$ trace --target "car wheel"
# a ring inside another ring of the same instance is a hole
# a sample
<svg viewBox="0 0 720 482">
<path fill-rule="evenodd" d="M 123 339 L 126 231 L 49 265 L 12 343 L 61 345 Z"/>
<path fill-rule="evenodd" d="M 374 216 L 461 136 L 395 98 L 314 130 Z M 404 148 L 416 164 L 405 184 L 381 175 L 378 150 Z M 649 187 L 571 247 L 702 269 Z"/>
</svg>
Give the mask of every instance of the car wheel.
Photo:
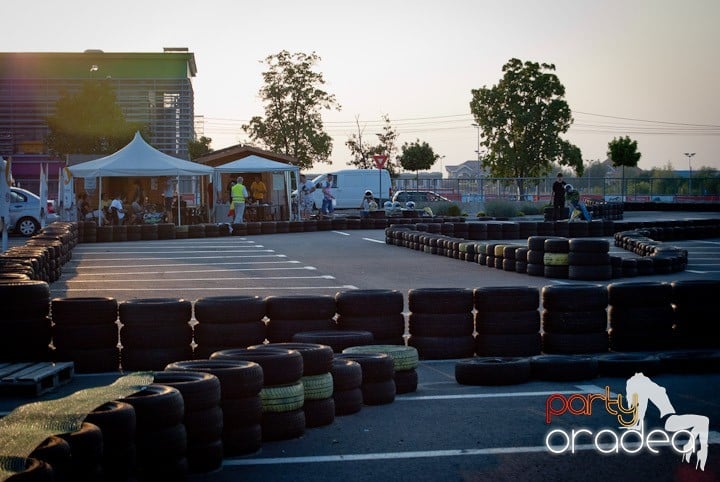
<svg viewBox="0 0 720 482">
<path fill-rule="evenodd" d="M 29 217 L 25 217 L 18 220 L 16 227 L 17 231 L 24 236 L 29 237 L 33 235 L 40 229 L 40 224 L 34 219 Z"/>
</svg>

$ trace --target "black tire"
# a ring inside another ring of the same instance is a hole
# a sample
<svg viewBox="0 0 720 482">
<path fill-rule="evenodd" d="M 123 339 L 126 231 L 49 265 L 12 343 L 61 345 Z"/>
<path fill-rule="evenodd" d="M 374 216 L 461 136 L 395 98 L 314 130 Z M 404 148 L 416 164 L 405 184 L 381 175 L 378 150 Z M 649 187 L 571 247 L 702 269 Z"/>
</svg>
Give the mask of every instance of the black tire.
<svg viewBox="0 0 720 482">
<path fill-rule="evenodd" d="M 541 295 L 543 308 L 552 311 L 588 311 L 606 309 L 608 302 L 608 297 L 607 290 L 604 286 L 588 284 L 579 285 L 550 285 L 542 288 Z"/>
<path fill-rule="evenodd" d="M 607 313 L 603 308 L 602 310 L 584 311 L 561 311 L 543 310 L 541 314 L 542 324 L 543 331 L 547 333 L 569 333 L 567 334 L 607 332 L 608 326 Z"/>
<path fill-rule="evenodd" d="M 262 430 L 262 442 L 275 441 L 292 439 L 300 437 L 305 433 L 306 423 L 305 415 L 303 409 L 299 409 L 294 411 L 284 412 L 267 412 L 263 413 Z"/>
<path fill-rule="evenodd" d="M 389 355 L 381 353 L 343 353 L 334 355 L 336 360 L 349 360 L 357 362 L 361 366 L 362 372 L 362 384 L 390 380 L 394 378 L 394 370 L 393 359 Z"/>
<path fill-rule="evenodd" d="M 662 368 L 659 357 L 655 354 L 627 353 L 609 353 L 597 357 L 599 369 L 599 374 L 602 376 L 628 378 L 639 372 L 649 376 L 660 373 Z"/>
<path fill-rule="evenodd" d="M 342 359 L 334 358 L 332 362 L 331 374 L 333 378 L 333 384 L 335 392 L 355 389 L 361 387 L 363 373 L 361 365 L 358 362 L 351 359 Z"/>
<path fill-rule="evenodd" d="M 540 251 L 540 252 L 544 251 L 544 244 L 547 239 L 557 239 L 557 236 L 532 236 L 528 238 L 528 249 L 532 251 Z"/>
<path fill-rule="evenodd" d="M 349 316 L 366 317 L 380 315 L 389 315 L 402 313 L 404 306 L 404 298 L 402 292 L 395 290 L 371 289 L 365 290 L 350 290 L 336 293 L 335 298 L 337 312 L 339 315 Z"/>
<path fill-rule="evenodd" d="M 215 440 L 201 445 L 193 444 L 188 446 L 187 454 L 188 468 L 190 473 L 205 473 L 214 471 L 221 468 L 224 454 L 224 449 L 222 440 Z"/>
<path fill-rule="evenodd" d="M 530 361 L 532 373 L 532 377 L 537 380 L 550 381 L 577 381 L 588 380 L 596 378 L 599 372 L 597 359 L 591 357 L 578 355 L 540 355 L 531 358 Z"/>
<path fill-rule="evenodd" d="M 355 330 L 351 331 L 347 330 L 317 330 L 297 333 L 292 338 L 293 342 L 306 343 L 315 343 L 330 346 L 336 354 L 351 346 L 370 345 L 375 341 L 372 332 Z"/>
<path fill-rule="evenodd" d="M 605 265 L 610 265 L 610 255 L 607 253 L 579 252 L 574 252 L 572 251 L 568 253 L 568 264 L 572 266 L 582 266 Z"/>
<path fill-rule="evenodd" d="M 154 383 L 160 384 L 176 388 L 181 393 L 184 403 L 184 413 L 201 411 L 215 407 L 219 405 L 221 398 L 221 387 L 220 380 L 214 375 L 210 373 L 197 371 L 160 371 L 154 373 Z"/>
<path fill-rule="evenodd" d="M 93 325 L 112 324 L 116 322 L 118 318 L 118 303 L 116 299 L 108 297 L 89 297 L 85 298 L 54 298 L 51 302 L 51 312 L 54 325 L 85 325 L 89 324 Z"/>
<path fill-rule="evenodd" d="M 182 322 L 189 322 L 192 317 L 192 306 L 191 302 L 183 299 L 161 298 L 150 298 L 148 299 L 138 299 L 123 301 L 119 306 L 119 317 L 122 324 L 151 324 L 155 325 L 162 324 L 176 324 Z"/>
<path fill-rule="evenodd" d="M 475 350 L 479 357 L 525 357 L 541 354 L 541 337 L 540 333 L 534 333 L 532 334 L 479 334 L 475 340 L 476 347 Z"/>
<path fill-rule="evenodd" d="M 318 400 L 306 400 L 303 407 L 303 410 L 305 414 L 306 427 L 311 428 L 329 425 L 335 420 L 335 400 L 331 397 Z"/>
<path fill-rule="evenodd" d="M 72 471 L 71 464 L 71 449 L 69 443 L 63 438 L 56 436 L 50 436 L 42 442 L 29 454 L 29 458 L 36 459 L 45 462 L 51 466 L 55 480 L 66 480 L 70 476 Z"/>
<path fill-rule="evenodd" d="M 396 394 L 402 394 L 415 392 L 417 390 L 418 382 L 418 375 L 416 369 L 407 370 L 395 371 L 394 379 L 396 387 Z"/>
<path fill-rule="evenodd" d="M 295 334 L 306 332 L 330 330 L 336 326 L 332 319 L 327 319 L 274 319 L 269 321 L 267 325 L 267 339 L 272 343 L 284 343 L 294 341 L 293 338 Z"/>
<path fill-rule="evenodd" d="M 577 266 L 571 264 L 568 269 L 568 278 L 572 280 L 594 281 L 607 280 L 612 279 L 612 266 L 609 264 L 590 266 L 589 265 Z"/>
<path fill-rule="evenodd" d="M 28 281 L 18 280 L 4 280 L 0 282 L 0 304 L 3 308 L 3 319 L 28 319 L 43 318 L 48 316 L 50 307 L 49 287 L 47 283 L 43 281 L 33 280 Z"/>
<path fill-rule="evenodd" d="M 267 338 L 267 327 L 265 323 L 261 321 L 237 323 L 216 323 L 202 322 L 195 325 L 194 330 L 194 339 L 197 344 L 196 351 L 205 347 L 222 346 L 229 348 L 239 348 L 246 347 L 250 345 L 262 343 Z"/>
<path fill-rule="evenodd" d="M 99 348 L 113 348 L 117 347 L 119 341 L 118 330 L 118 326 L 113 322 L 109 324 L 65 325 L 55 325 L 52 330 L 53 338 L 53 344 L 56 349 L 65 349 L 69 350 Z"/>
<path fill-rule="evenodd" d="M 396 395 L 396 386 L 394 380 L 390 378 L 390 380 L 375 382 L 365 382 L 361 387 L 364 405 L 379 405 L 388 404 L 394 402 Z"/>
<path fill-rule="evenodd" d="M 247 347 L 251 350 L 257 349 L 276 348 L 298 351 L 301 355 L 303 360 L 303 376 L 313 376 L 328 373 L 332 370 L 334 353 L 331 347 L 326 345 L 311 343 L 271 343 L 269 344 L 260 344 Z"/>
<path fill-rule="evenodd" d="M 469 312 L 467 313 L 431 314 L 425 313 L 411 313 L 409 316 L 409 334 L 416 336 L 439 337 L 450 337 L 472 335 L 474 328 L 473 314 Z"/>
<path fill-rule="evenodd" d="M 362 391 L 360 387 L 341 391 L 336 391 L 333 393 L 333 397 L 335 404 L 335 412 L 336 416 L 350 415 L 358 412 L 362 409 L 363 397 Z"/>
<path fill-rule="evenodd" d="M 186 429 L 188 445 L 203 445 L 215 441 L 221 440 L 223 429 L 224 416 L 222 408 L 218 404 L 212 407 L 200 410 L 186 411 L 183 423 Z"/>
<path fill-rule="evenodd" d="M 105 456 L 116 456 L 121 455 L 131 446 L 135 444 L 137 420 L 134 407 L 128 403 L 120 401 L 110 401 L 101 405 L 86 415 L 84 421 L 95 425 L 99 427 L 103 435 L 103 451 Z"/>
<path fill-rule="evenodd" d="M 286 296 L 270 296 L 265 299 L 266 313 L 271 323 L 275 320 L 307 320 L 330 319 L 334 317 L 336 313 L 336 306 L 334 297 L 325 295 L 288 295 Z"/>
<path fill-rule="evenodd" d="M 673 292 L 671 301 L 680 307 L 713 304 L 715 303 L 710 301 L 720 292 L 720 280 L 683 280 L 673 281 L 671 284 Z"/>
<path fill-rule="evenodd" d="M 672 298 L 673 291 L 671 283 L 647 281 L 645 282 L 622 282 L 612 283 L 607 286 L 608 296 L 608 304 L 615 306 L 647 306 L 649 307 L 669 303 Z"/>
<path fill-rule="evenodd" d="M 430 313 L 439 314 L 471 312 L 473 308 L 473 291 L 466 288 L 423 288 L 419 289 L 411 289 L 408 293 L 408 302 L 410 311 L 418 313 Z"/>
<path fill-rule="evenodd" d="M 211 354 L 211 360 L 234 360 L 251 361 L 259 364 L 262 368 L 264 380 L 264 386 L 270 386 L 292 384 L 300 380 L 303 374 L 303 361 L 302 356 L 298 351 L 276 348 L 268 348 L 260 350 L 238 349 L 224 350 Z"/>
<path fill-rule="evenodd" d="M 543 251 L 546 253 L 569 253 L 569 240 L 565 238 L 550 238 L 545 240 L 543 247 Z"/>
<path fill-rule="evenodd" d="M 73 361 L 75 373 L 95 373 L 118 372 L 120 369 L 120 350 L 116 347 L 110 348 L 72 349 L 57 348 L 53 353 L 54 361 Z"/>
<path fill-rule="evenodd" d="M 543 272 L 545 277 L 549 278 L 560 279 L 567 279 L 569 275 L 569 267 L 566 265 L 549 265 L 545 264 Z"/>
<path fill-rule="evenodd" d="M 503 287 L 493 287 L 475 288 L 473 292 L 474 302 L 474 307 L 480 312 L 524 311 L 537 310 L 539 305 L 539 292 L 537 288 L 528 286 L 524 287 L 505 286 Z"/>
<path fill-rule="evenodd" d="M 458 383 L 465 385 L 508 385 L 524 383 L 530 380 L 531 376 L 530 360 L 526 358 L 508 357 L 477 357 L 475 358 L 461 360 L 455 364 L 455 378 Z"/>
<path fill-rule="evenodd" d="M 408 345 L 415 347 L 418 351 L 420 359 L 430 360 L 431 359 L 450 359 L 467 358 L 473 355 L 475 348 L 475 340 L 471 335 L 459 337 L 427 337 L 411 336 L 408 341 Z"/>
<path fill-rule="evenodd" d="M 195 319 L 201 323 L 231 324 L 261 321 L 265 315 L 265 302 L 260 296 L 215 296 L 213 297 L 204 297 L 197 300 L 194 305 L 194 309 Z"/>
<path fill-rule="evenodd" d="M 403 314 L 401 312 L 388 314 L 363 316 L 347 315 L 339 314 L 337 320 L 337 326 L 342 330 L 352 330 L 367 331 L 371 332 L 376 339 L 389 338 L 401 336 L 405 333 L 405 318 Z"/>
<path fill-rule="evenodd" d="M 569 251 L 572 253 L 608 253 L 609 249 L 609 242 L 605 240 L 573 238 L 569 240 Z"/>
<path fill-rule="evenodd" d="M 173 387 L 157 384 L 151 384 L 140 391 L 121 399 L 134 407 L 136 416 L 138 431 L 142 432 L 174 426 L 182 423 L 184 415 L 184 402 L 180 391 Z"/>
<path fill-rule="evenodd" d="M 7 478 L 5 480 L 9 482 L 55 482 L 54 474 L 51 465 L 44 461 L 33 458 L 26 458 L 23 462 L 25 466 L 24 470 L 11 475 Z"/>
<path fill-rule="evenodd" d="M 143 348 L 155 349 L 191 346 L 194 329 L 186 322 L 181 321 L 174 325 L 166 324 L 150 325 L 152 324 L 142 324 L 140 325 L 132 323 L 126 324 L 121 328 L 120 335 L 120 340 L 123 347 L 136 349 Z"/>
<path fill-rule="evenodd" d="M 255 425 L 261 423 L 263 409 L 261 395 L 222 400 L 221 405 L 223 415 L 224 431 L 231 430 L 237 427 Z"/>
<path fill-rule="evenodd" d="M 188 346 L 161 348 L 140 348 L 124 347 L 120 353 L 121 363 L 123 371 L 132 371 L 151 370 L 155 371 L 162 370 L 168 364 L 180 360 L 187 360 L 191 358 L 192 354 L 192 346 Z"/>
<path fill-rule="evenodd" d="M 670 350 L 673 346 L 675 341 L 672 330 L 664 332 L 656 331 L 651 333 L 625 332 L 609 329 L 609 345 L 611 350 L 615 352 L 642 352 Z"/>
<path fill-rule="evenodd" d="M 250 454 L 256 452 L 261 448 L 262 442 L 262 431 L 261 424 L 256 424 L 247 426 L 237 427 L 224 431 L 223 438 L 223 444 L 224 456 L 232 456 Z"/>
<path fill-rule="evenodd" d="M 680 373 L 684 374 L 693 373 L 720 373 L 720 350 L 693 350 L 691 351 L 679 351 L 660 353 L 658 356 L 663 371 Z"/>
<path fill-rule="evenodd" d="M 543 343 L 543 352 L 547 354 L 583 354 L 606 353 L 609 347 L 607 333 L 603 332 L 597 333 L 544 333 L 542 337 Z"/>
<path fill-rule="evenodd" d="M 540 329 L 540 314 L 538 309 L 524 311 L 498 311 L 478 312 L 476 315 L 476 329 L 478 333 L 485 334 L 530 334 L 539 333 Z"/>
<path fill-rule="evenodd" d="M 99 427 L 89 422 L 82 422 L 78 430 L 68 433 L 59 434 L 58 436 L 66 440 L 70 446 L 71 454 L 71 466 L 72 480 L 95 480 L 94 477 L 101 474 L 102 468 L 103 444 L 103 434 Z"/>
<path fill-rule="evenodd" d="M 655 306 L 643 306 L 639 307 L 629 306 L 610 306 L 608 310 L 609 327 L 619 331 L 639 333 L 653 333 L 658 331 L 665 332 L 672 329 L 675 322 L 675 313 L 671 305 L 666 300 L 664 304 Z"/>
</svg>

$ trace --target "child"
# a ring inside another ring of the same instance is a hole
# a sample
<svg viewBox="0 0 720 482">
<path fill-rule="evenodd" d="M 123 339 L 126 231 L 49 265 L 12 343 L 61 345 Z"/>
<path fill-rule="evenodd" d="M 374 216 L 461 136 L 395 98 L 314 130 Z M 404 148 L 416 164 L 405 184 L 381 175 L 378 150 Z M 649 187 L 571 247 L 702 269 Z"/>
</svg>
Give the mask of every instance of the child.
<svg viewBox="0 0 720 482">
<path fill-rule="evenodd" d="M 574 221 L 579 219 L 582 214 L 585 220 L 590 221 L 592 220 L 591 216 L 587 210 L 585 204 L 580 200 L 580 196 L 578 191 L 570 184 L 565 184 L 565 190 L 567 194 L 567 199 L 570 203 L 573 209 L 570 217 L 570 221 Z"/>
<path fill-rule="evenodd" d="M 361 212 L 361 217 L 366 218 L 370 217 L 370 211 L 377 211 L 377 204 L 374 199 L 372 191 L 366 190 L 360 206 Z"/>
</svg>

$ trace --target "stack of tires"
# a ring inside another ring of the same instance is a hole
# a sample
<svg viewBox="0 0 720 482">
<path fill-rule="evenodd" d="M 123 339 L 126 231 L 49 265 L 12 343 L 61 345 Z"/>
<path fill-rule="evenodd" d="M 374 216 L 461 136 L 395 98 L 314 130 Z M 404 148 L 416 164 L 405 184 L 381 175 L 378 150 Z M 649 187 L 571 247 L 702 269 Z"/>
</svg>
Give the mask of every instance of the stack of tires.
<svg viewBox="0 0 720 482">
<path fill-rule="evenodd" d="M 121 400 L 134 407 L 137 421 L 136 439 L 137 455 L 137 477 L 140 482 L 160 480 L 186 481 L 189 470 L 187 457 L 187 432 L 183 423 L 184 413 L 184 404 L 182 395 L 176 388 L 152 383 L 144 389 Z"/>
<path fill-rule="evenodd" d="M 578 354 L 601 353 L 608 351 L 607 319 L 606 309 L 608 301 L 607 289 L 600 285 L 568 285 L 546 286 L 542 288 L 542 304 L 543 352 L 550 354 Z"/>
<path fill-rule="evenodd" d="M 108 297 L 92 297 L 90 298 L 56 298 L 51 301 L 53 347 L 55 348 L 54 357 L 56 361 L 73 361 L 76 373 L 115 372 L 119 370 L 118 325 L 118 304 L 116 299 Z"/>
<path fill-rule="evenodd" d="M 544 276 L 544 246 L 545 240 L 552 238 L 552 236 L 534 236 L 528 238 L 528 251 L 526 255 L 527 264 L 526 267 L 526 274 L 533 276 Z"/>
<path fill-rule="evenodd" d="M 183 372 L 164 371 L 155 373 L 154 382 L 175 388 L 181 393 L 184 405 L 184 412 L 183 423 L 186 429 L 187 439 L 187 459 L 190 472 L 195 473 L 209 472 L 220 468 L 222 464 L 223 454 L 222 434 L 223 430 L 223 413 L 220 406 L 221 394 L 221 386 L 218 378 L 210 373 L 187 371 Z"/>
<path fill-rule="evenodd" d="M 263 343 L 267 337 L 266 326 L 263 320 L 265 316 L 265 303 L 263 299 L 257 296 L 219 296 L 199 298 L 194 304 L 194 316 L 198 323 L 194 327 L 194 338 L 196 345 L 193 353 L 195 359 L 208 359 L 213 352 L 233 348 L 242 348 L 252 345 Z"/>
<path fill-rule="evenodd" d="M 231 235 L 234 236 L 245 236 L 249 233 L 247 231 L 247 227 L 246 223 L 233 223 L 231 226 L 232 230 Z"/>
<path fill-rule="evenodd" d="M 612 278 L 612 267 L 610 262 L 609 247 L 609 242 L 605 240 L 591 239 L 570 239 L 568 243 L 569 250 L 568 257 L 568 278 L 574 280 L 608 280 Z"/>
<path fill-rule="evenodd" d="M 468 239 L 473 240 L 484 240 L 488 239 L 487 225 L 484 223 L 468 223 Z"/>
<path fill-rule="evenodd" d="M 182 361 L 171 363 L 166 367 L 165 371 L 199 371 L 209 373 L 217 377 L 220 383 L 221 391 L 220 406 L 223 414 L 222 427 L 222 443 L 224 456 L 233 456 L 253 453 L 260 449 L 262 441 L 262 402 L 260 396 L 260 392 L 263 386 L 263 369 L 256 363 L 247 361 L 227 360 L 202 360 Z"/>
<path fill-rule="evenodd" d="M 356 413 L 361 410 L 363 403 L 361 385 L 362 387 L 362 368 L 358 362 L 348 359 L 333 358 L 331 373 L 333 380 L 333 397 L 335 408 L 335 416 L 341 416 Z"/>
<path fill-rule="evenodd" d="M 527 254 L 530 248 L 524 247 L 519 247 L 515 249 L 515 272 L 523 274 L 527 273 Z"/>
<path fill-rule="evenodd" d="M 301 379 L 303 375 L 303 359 L 301 354 L 295 350 L 276 348 L 265 348 L 261 349 L 234 349 L 218 351 L 211 355 L 211 360 L 228 360 L 251 361 L 261 365 L 263 372 L 263 385 L 260 395 L 262 406 L 262 441 L 288 440 L 304 435 L 306 425 L 305 415 L 303 410 L 304 398 L 304 388 Z"/>
<path fill-rule="evenodd" d="M 550 278 L 567 279 L 569 275 L 568 252 L 569 254 L 569 240 L 566 238 L 554 238 L 550 239 L 546 239 L 544 243 L 544 254 L 543 258 L 544 270 L 544 276 Z"/>
<path fill-rule="evenodd" d="M 175 225 L 171 223 L 161 223 L 157 225 L 157 235 L 158 235 L 157 239 L 164 240 L 175 239 Z"/>
<path fill-rule="evenodd" d="M 123 242 L 127 241 L 127 225 L 117 225 L 113 226 L 112 233 L 112 242 Z"/>
<path fill-rule="evenodd" d="M 141 225 L 127 225 L 127 241 L 138 241 L 142 239 L 142 229 Z"/>
<path fill-rule="evenodd" d="M 141 224 L 141 240 L 159 240 L 159 230 L 157 224 Z"/>
<path fill-rule="evenodd" d="M 0 285 L 0 306 L 2 306 L 2 318 L 0 318 L 0 329 L 2 333 L 0 340 L 0 361 L 41 361 L 48 360 L 50 355 L 51 321 L 49 315 L 50 306 L 49 287 L 46 282 L 35 280 L 1 280 Z"/>
<path fill-rule="evenodd" d="M 365 405 L 379 405 L 388 404 L 394 402 L 396 394 L 396 387 L 394 379 L 394 368 L 393 359 L 388 355 L 384 353 L 344 353 L 335 355 L 335 359 L 356 361 L 361 367 L 362 375 L 362 382 L 360 388 L 362 396 L 362 403 Z"/>
<path fill-rule="evenodd" d="M 103 472 L 103 434 L 98 426 L 88 422 L 82 422 L 77 431 L 59 434 L 58 436 L 66 441 L 69 446 L 71 455 L 70 460 L 69 469 L 65 475 L 67 480 L 99 482 L 105 480 Z"/>
<path fill-rule="evenodd" d="M 121 343 L 121 365 L 124 370 L 161 370 L 168 364 L 178 360 L 189 360 L 192 356 L 192 329 L 190 322 L 192 315 L 192 304 L 188 300 L 167 298 L 126 300 L 119 305 L 119 317 L 121 325 L 120 337 Z"/>
<path fill-rule="evenodd" d="M 280 348 L 299 351 L 303 360 L 303 374 L 301 379 L 304 391 L 304 399 L 303 410 L 305 414 L 306 427 L 310 428 L 328 425 L 334 421 L 335 413 L 335 405 L 333 397 L 333 378 L 331 373 L 334 353 L 331 347 L 325 345 L 306 343 L 277 343 L 279 344 L 255 345 L 248 348 L 253 349 Z"/>
<path fill-rule="evenodd" d="M 682 348 L 720 348 L 720 328 L 716 322 L 716 311 L 717 303 L 714 299 L 720 292 L 720 280 L 681 280 L 672 282 L 671 286 L 673 291 L 672 301 L 675 306 L 675 325 L 674 329 L 676 345 Z"/>
<path fill-rule="evenodd" d="M 94 221 L 86 221 L 82 223 L 83 225 L 81 242 L 86 243 L 93 243 L 97 242 L 97 223 Z"/>
<path fill-rule="evenodd" d="M 360 330 L 345 330 L 334 329 L 330 330 L 320 330 L 296 333 L 292 338 L 293 342 L 302 343 L 310 343 L 326 345 L 330 347 L 334 353 L 341 353 L 346 348 L 352 346 L 373 344 L 374 338 L 371 332 Z"/>
<path fill-rule="evenodd" d="M 373 343 L 384 345 L 404 345 L 405 319 L 403 314 L 404 302 L 403 294 L 396 290 L 367 289 L 369 290 L 354 290 L 335 293 L 336 310 L 338 314 L 337 325 L 340 330 L 367 331 L 373 333 Z"/>
<path fill-rule="evenodd" d="M 463 288 L 422 288 L 408 291 L 409 317 L 409 345 L 417 349 L 420 359 L 443 359 L 464 358 L 473 356 L 475 349 L 473 314 L 473 290 Z"/>
<path fill-rule="evenodd" d="M 474 306 L 476 310 L 475 323 L 477 332 L 475 352 L 481 357 L 518 357 L 538 355 L 541 351 L 540 316 L 538 309 L 539 303 L 539 294 L 537 288 L 531 287 L 489 287 L 475 289 L 473 294 Z"/>
<path fill-rule="evenodd" d="M 608 317 L 610 328 L 610 348 L 614 351 L 661 351 L 671 348 L 673 344 L 673 326 L 675 322 L 675 315 L 672 304 L 673 289 L 671 284 L 662 282 L 620 282 L 608 284 Z"/>
<path fill-rule="evenodd" d="M 113 242 L 113 227 L 115 226 L 109 225 L 102 225 L 97 227 L 96 231 L 97 233 L 97 242 Z"/>
<path fill-rule="evenodd" d="M 368 354 L 383 353 L 391 357 L 393 361 L 394 378 L 397 394 L 411 393 L 417 391 L 418 377 L 416 369 L 419 363 L 419 358 L 417 350 L 412 347 L 393 345 L 367 345 L 363 346 L 350 347 L 342 351 L 347 354 L 354 354 L 361 353 Z"/>
<path fill-rule="evenodd" d="M 336 307 L 334 297 L 325 295 L 289 295 L 287 296 L 270 296 L 265 298 L 266 315 L 269 319 L 267 327 L 267 338 L 270 343 L 280 343 L 293 341 L 293 335 L 302 332 L 335 329 L 334 317 L 336 313 Z"/>
<path fill-rule="evenodd" d="M 477 385 L 486 386 L 520 384 L 531 380 L 531 369 L 530 360 L 525 357 L 476 357 L 462 360 L 456 363 L 455 368 L 455 378 L 458 383 L 464 385 Z"/>
<path fill-rule="evenodd" d="M 102 467 L 105 481 L 124 482 L 134 476 L 137 458 L 136 437 L 136 428 L 137 422 L 134 407 L 126 402 L 119 401 L 110 401 L 96 408 L 85 417 L 84 421 L 98 426 L 102 433 Z"/>
<path fill-rule="evenodd" d="M 190 239 L 205 238 L 205 229 L 204 225 L 198 224 L 192 224 L 194 225 L 189 225 L 188 230 L 188 238 Z"/>
<path fill-rule="evenodd" d="M 518 248 L 525 249 L 520 246 L 514 245 L 505 245 L 503 249 L 502 258 L 502 270 L 507 271 L 516 272 L 517 262 L 516 256 L 516 252 Z"/>
</svg>

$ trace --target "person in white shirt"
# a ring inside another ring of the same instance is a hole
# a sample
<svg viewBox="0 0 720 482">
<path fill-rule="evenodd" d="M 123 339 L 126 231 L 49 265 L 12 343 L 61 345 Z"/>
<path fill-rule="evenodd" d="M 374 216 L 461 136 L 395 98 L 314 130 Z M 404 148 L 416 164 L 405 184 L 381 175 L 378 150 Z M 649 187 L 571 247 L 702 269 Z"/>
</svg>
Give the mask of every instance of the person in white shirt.
<svg viewBox="0 0 720 482">
<path fill-rule="evenodd" d="M 112 201 L 110 205 L 110 209 L 111 213 L 114 213 L 114 218 L 118 226 L 124 224 L 125 212 L 123 208 L 122 200 L 122 196 L 119 192 Z"/>
<path fill-rule="evenodd" d="M 300 219 L 305 220 L 310 218 L 314 204 L 314 200 L 312 194 L 316 189 L 312 182 L 307 180 L 305 175 L 301 173 L 298 193 L 299 191 L 299 201 Z"/>
</svg>

